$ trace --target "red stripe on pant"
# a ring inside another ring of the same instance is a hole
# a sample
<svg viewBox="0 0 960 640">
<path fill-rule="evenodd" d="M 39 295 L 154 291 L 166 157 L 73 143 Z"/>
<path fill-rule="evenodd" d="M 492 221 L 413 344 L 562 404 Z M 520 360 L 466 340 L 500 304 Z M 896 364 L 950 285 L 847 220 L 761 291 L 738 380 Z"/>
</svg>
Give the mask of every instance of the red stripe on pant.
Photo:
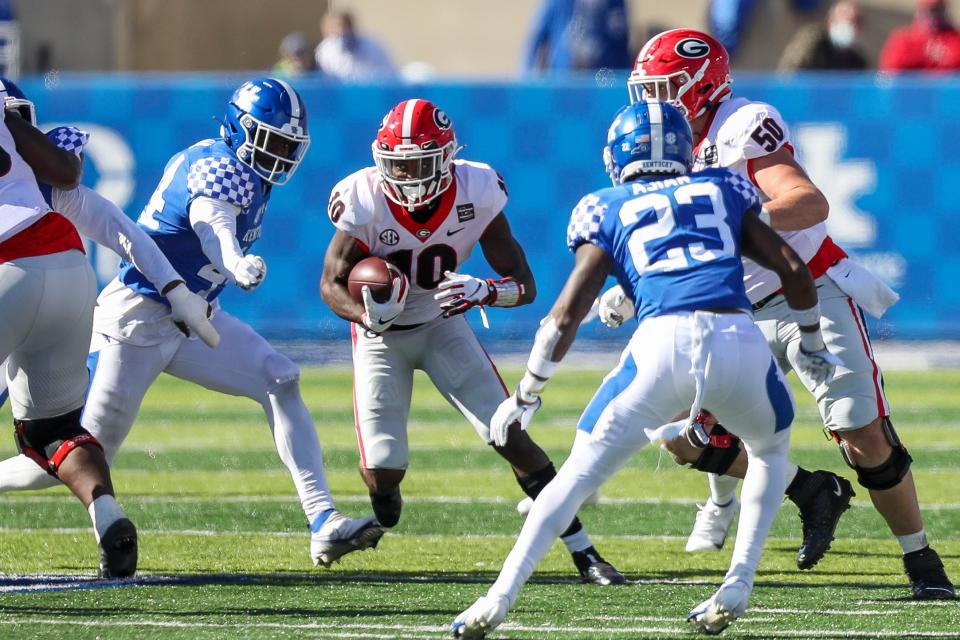
<svg viewBox="0 0 960 640">
<path fill-rule="evenodd" d="M 889 406 L 884 395 L 880 382 L 879 368 L 875 360 L 861 313 L 853 300 L 848 297 L 847 301 L 857 325 L 865 352 L 871 362 L 873 368 L 873 372 L 872 376 L 876 393 L 877 400 L 878 418 L 889 416 Z"/>
<path fill-rule="evenodd" d="M 361 463 L 362 468 L 367 468 L 365 453 L 362 437 L 357 406 L 356 381 L 356 359 L 357 337 L 357 324 L 351 323 L 351 330 L 352 350 L 354 358 L 353 400 L 353 405 L 355 420 L 355 426 Z"/>
</svg>

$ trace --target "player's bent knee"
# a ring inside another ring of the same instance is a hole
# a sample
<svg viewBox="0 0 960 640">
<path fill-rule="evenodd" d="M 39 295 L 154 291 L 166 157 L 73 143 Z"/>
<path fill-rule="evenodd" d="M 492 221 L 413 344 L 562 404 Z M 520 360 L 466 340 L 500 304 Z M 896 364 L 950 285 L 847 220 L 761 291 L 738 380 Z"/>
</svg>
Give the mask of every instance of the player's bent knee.
<svg viewBox="0 0 960 640">
<path fill-rule="evenodd" d="M 31 459 L 53 477 L 58 477 L 58 470 L 68 455 L 79 447 L 86 446 L 94 446 L 102 450 L 103 448 L 94 436 L 81 426 L 80 419 L 82 408 L 54 418 L 31 420 L 15 420 L 15 439 L 19 452 Z"/>
<path fill-rule="evenodd" d="M 883 418 L 882 425 L 883 432 L 892 449 L 888 458 L 880 465 L 869 467 L 861 466 L 856 458 L 856 454 L 844 439 L 843 434 L 834 432 L 833 436 L 839 446 L 841 454 L 847 464 L 856 471 L 860 485 L 870 490 L 887 490 L 896 487 L 906 475 L 911 466 L 912 458 L 899 438 L 889 418 Z"/>
<path fill-rule="evenodd" d="M 300 376 L 300 371 L 298 366 L 285 356 L 276 352 L 271 352 L 264 360 L 264 372 L 267 380 L 268 390 L 271 391 L 281 387 L 298 384 Z"/>
</svg>

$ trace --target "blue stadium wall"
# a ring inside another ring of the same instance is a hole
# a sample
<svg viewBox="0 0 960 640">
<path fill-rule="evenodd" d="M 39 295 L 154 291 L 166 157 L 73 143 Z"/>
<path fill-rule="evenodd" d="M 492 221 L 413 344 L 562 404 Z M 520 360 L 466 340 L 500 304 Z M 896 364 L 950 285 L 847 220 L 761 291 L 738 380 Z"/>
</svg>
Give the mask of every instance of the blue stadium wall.
<svg viewBox="0 0 960 640">
<path fill-rule="evenodd" d="M 270 272 L 264 287 L 250 294 L 231 288 L 222 297 L 223 306 L 270 336 L 284 339 L 347 337 L 347 327 L 321 301 L 317 292 L 324 251 L 333 230 L 324 212 L 331 187 L 345 175 L 371 163 L 370 143 L 385 111 L 399 100 L 415 96 L 433 100 L 450 114 L 463 148 L 461 157 L 488 162 L 503 173 L 511 195 L 506 214 L 524 247 L 538 281 L 539 297 L 532 306 L 491 312 L 491 329 L 480 333 L 490 339 L 530 337 L 562 285 L 573 259 L 563 244 L 569 211 L 584 193 L 608 184 L 600 161 L 606 126 L 627 95 L 619 78 L 607 87 L 588 79 L 559 84 L 444 84 L 424 86 L 338 86 L 315 81 L 296 82 L 308 106 L 312 146 L 293 182 L 275 192 L 256 251 L 266 258 Z M 744 76 L 734 84 L 737 94 L 775 104 L 791 127 L 796 148 L 811 175 L 831 200 L 830 231 L 837 241 L 901 292 L 902 300 L 871 328 L 880 338 L 915 339 L 960 338 L 960 254 L 956 249 L 957 216 L 960 82 L 922 79 L 879 80 L 871 76 L 800 76 L 788 78 Z M 148 200 L 170 156 L 199 139 L 216 135 L 225 102 L 242 77 L 104 76 L 88 75 L 26 79 L 21 85 L 37 105 L 40 124 L 73 123 L 93 131 L 95 140 L 88 149 L 86 182 L 113 198 L 134 218 Z M 478 250 L 463 270 L 485 276 L 491 273 Z M 92 254 L 102 280 L 110 278 L 114 257 Z M 594 338 L 612 337 L 611 332 L 594 322 L 580 332 Z"/>
</svg>

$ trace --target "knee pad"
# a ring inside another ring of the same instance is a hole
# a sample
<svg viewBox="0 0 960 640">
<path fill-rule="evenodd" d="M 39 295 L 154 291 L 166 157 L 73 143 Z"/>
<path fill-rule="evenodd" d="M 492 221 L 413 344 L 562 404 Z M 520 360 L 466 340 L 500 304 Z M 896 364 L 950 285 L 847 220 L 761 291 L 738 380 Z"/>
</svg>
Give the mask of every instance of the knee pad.
<svg viewBox="0 0 960 640">
<path fill-rule="evenodd" d="M 15 439 L 19 452 L 30 458 L 51 475 L 58 478 L 58 469 L 68 455 L 79 446 L 92 445 L 104 450 L 93 435 L 80 425 L 81 408 L 66 414 L 52 418 L 33 420 L 15 420 Z"/>
<path fill-rule="evenodd" d="M 295 383 L 299 381 L 300 371 L 298 367 L 288 358 L 276 352 L 271 352 L 264 360 L 264 373 L 266 377 L 269 391 L 290 383 Z"/>
<path fill-rule="evenodd" d="M 832 433 L 833 437 L 838 444 L 844 461 L 857 473 L 859 484 L 867 489 L 878 490 L 885 490 L 890 489 L 898 485 L 909 470 L 912 462 L 912 458 L 902 443 L 889 418 L 883 418 L 882 424 L 883 432 L 892 448 L 891 456 L 879 466 L 866 468 L 857 464 L 847 444 L 838 433 Z"/>
<path fill-rule="evenodd" d="M 721 424 L 716 424 L 709 435 L 709 442 L 703 449 L 699 457 L 691 465 L 694 469 L 723 476 L 728 471 L 741 451 L 740 440 L 736 435 L 729 433 Z"/>
</svg>

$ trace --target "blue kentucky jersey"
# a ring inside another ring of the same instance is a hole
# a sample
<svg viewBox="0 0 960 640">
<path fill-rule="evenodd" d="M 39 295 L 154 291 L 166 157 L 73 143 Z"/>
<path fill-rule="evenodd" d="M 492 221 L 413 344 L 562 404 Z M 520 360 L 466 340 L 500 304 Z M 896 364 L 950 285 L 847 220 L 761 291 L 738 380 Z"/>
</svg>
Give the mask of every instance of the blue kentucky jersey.
<svg viewBox="0 0 960 640">
<path fill-rule="evenodd" d="M 202 141 L 177 154 L 168 162 L 160 182 L 138 220 L 138 224 L 154 241 L 192 291 L 210 300 L 216 298 L 225 286 L 226 277 L 213 266 L 203 252 L 200 240 L 190 225 L 188 207 L 195 198 L 202 196 L 224 201 L 239 207 L 241 211 L 236 220 L 238 244 L 245 254 L 261 234 L 262 217 L 269 198 L 268 185 L 236 158 L 234 152 L 220 139 Z M 157 301 L 166 302 L 155 287 L 130 263 L 123 260 L 118 277 L 126 286 Z"/>
<path fill-rule="evenodd" d="M 615 264 L 615 277 L 636 303 L 638 319 L 682 311 L 715 308 L 750 308 L 742 280 L 741 245 L 741 224 L 746 210 L 760 211 L 761 203 L 758 193 L 750 182 L 726 169 L 709 169 L 695 174 L 653 181 L 634 181 L 592 193 L 582 199 L 572 214 L 567 237 L 568 246 L 573 250 L 586 241 L 598 246 L 611 256 Z"/>
</svg>

